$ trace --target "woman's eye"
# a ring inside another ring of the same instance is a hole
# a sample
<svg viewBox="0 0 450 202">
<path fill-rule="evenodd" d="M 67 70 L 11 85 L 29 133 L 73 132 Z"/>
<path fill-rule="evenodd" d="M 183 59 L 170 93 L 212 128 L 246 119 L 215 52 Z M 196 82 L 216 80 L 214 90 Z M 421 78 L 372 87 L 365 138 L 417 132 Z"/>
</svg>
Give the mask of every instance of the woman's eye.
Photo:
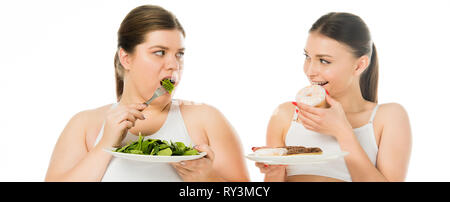
<svg viewBox="0 0 450 202">
<path fill-rule="evenodd" d="M 305 59 L 309 59 L 310 57 L 305 53 L 304 52 Z"/>
<path fill-rule="evenodd" d="M 175 55 L 180 58 L 184 56 L 184 52 L 179 52 Z"/>
<path fill-rule="evenodd" d="M 320 59 L 320 62 L 323 64 L 330 64 L 330 62 L 326 60 L 322 59 Z"/>
<path fill-rule="evenodd" d="M 154 54 L 160 56 L 164 56 L 165 55 L 165 51 L 163 50 L 158 51 L 154 52 Z"/>
</svg>

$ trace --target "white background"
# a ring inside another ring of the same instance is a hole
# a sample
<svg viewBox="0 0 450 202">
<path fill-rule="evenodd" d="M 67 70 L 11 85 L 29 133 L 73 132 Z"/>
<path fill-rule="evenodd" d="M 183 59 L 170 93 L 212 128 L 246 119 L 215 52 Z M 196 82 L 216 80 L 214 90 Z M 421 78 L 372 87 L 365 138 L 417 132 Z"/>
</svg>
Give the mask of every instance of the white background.
<svg viewBox="0 0 450 202">
<path fill-rule="evenodd" d="M 309 29 L 313 22 L 322 15 L 332 11 L 342 11 L 356 13 L 368 24 L 378 50 L 380 67 L 379 103 L 396 102 L 402 104 L 408 111 L 413 133 L 413 148 L 407 181 L 450 181 L 448 113 L 448 80 L 449 67 L 448 56 L 450 32 L 448 28 L 450 1 L 233 1 L 106 1 L 9 1 L 0 3 L 0 74 L 0 138 L 0 181 L 43 181 L 54 145 L 61 132 L 71 117 L 77 112 L 115 102 L 115 90 L 113 61 L 117 40 L 116 34 L 121 21 L 130 10 L 142 4 L 157 4 L 171 11 L 179 18 L 187 33 L 184 76 L 174 97 L 213 105 L 223 113 L 238 132 L 246 153 L 250 153 L 252 146 L 264 145 L 266 128 L 271 113 L 280 103 L 293 100 L 296 92 L 308 83 L 302 69 L 303 57 L 302 53 Z M 263 177 L 252 161 L 246 161 L 252 181 L 262 181 Z"/>
</svg>

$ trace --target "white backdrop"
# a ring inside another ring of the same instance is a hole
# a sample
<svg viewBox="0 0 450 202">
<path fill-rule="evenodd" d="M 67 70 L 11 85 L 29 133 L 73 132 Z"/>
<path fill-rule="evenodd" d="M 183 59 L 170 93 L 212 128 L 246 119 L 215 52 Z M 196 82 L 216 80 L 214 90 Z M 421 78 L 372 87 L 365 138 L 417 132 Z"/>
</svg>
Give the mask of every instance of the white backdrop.
<svg viewBox="0 0 450 202">
<path fill-rule="evenodd" d="M 402 104 L 408 111 L 413 133 L 413 149 L 407 181 L 450 181 L 448 117 L 450 111 L 446 105 L 448 98 L 447 82 L 449 70 L 448 51 L 450 45 L 448 24 L 450 1 L 278 1 L 217 1 L 105 1 L 2 1 L 0 7 L 0 66 L 1 70 L 0 127 L 1 146 L 0 159 L 0 181 L 43 181 L 54 145 L 61 132 L 71 117 L 77 112 L 115 102 L 113 58 L 117 41 L 116 33 L 121 21 L 130 10 L 142 4 L 157 4 L 171 11 L 179 18 L 187 33 L 184 76 L 174 97 L 214 105 L 227 117 L 238 133 L 246 153 L 250 153 L 252 146 L 264 145 L 266 128 L 271 114 L 278 104 L 293 100 L 296 92 L 308 83 L 302 71 L 303 57 L 302 53 L 309 28 L 315 20 L 324 14 L 333 11 L 351 12 L 360 16 L 368 24 L 378 51 L 380 64 L 379 103 L 394 102 Z M 263 176 L 251 161 L 246 161 L 252 181 L 263 181 Z"/>
</svg>

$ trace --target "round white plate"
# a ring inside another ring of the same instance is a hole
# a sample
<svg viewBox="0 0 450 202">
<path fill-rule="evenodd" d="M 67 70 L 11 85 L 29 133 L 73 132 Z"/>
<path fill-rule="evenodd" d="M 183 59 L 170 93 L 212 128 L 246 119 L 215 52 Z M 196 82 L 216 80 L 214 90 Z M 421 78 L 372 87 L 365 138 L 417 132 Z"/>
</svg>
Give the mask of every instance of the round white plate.
<svg viewBox="0 0 450 202">
<path fill-rule="evenodd" d="M 348 154 L 348 152 L 342 151 L 341 152 L 335 153 L 325 153 L 325 152 L 319 155 L 301 155 L 279 156 L 257 156 L 254 154 L 249 154 L 245 157 L 253 161 L 260 162 L 272 165 L 291 165 L 304 164 L 323 163 L 328 161 L 331 160 L 343 157 Z"/>
<path fill-rule="evenodd" d="M 182 161 L 198 159 L 203 157 L 207 154 L 206 152 L 202 152 L 198 155 L 175 156 L 160 156 L 152 155 L 132 154 L 128 153 L 114 152 L 115 148 L 110 148 L 112 149 L 105 149 L 103 150 L 107 152 L 118 158 L 120 158 L 137 161 L 153 163 L 165 163 L 178 162 Z"/>
</svg>

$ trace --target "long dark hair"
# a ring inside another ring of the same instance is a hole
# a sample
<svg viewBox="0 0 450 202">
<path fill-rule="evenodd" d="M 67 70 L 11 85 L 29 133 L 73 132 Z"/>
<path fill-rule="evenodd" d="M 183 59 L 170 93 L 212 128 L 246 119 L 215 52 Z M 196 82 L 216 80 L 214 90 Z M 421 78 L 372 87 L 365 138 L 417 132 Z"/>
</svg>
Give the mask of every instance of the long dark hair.
<svg viewBox="0 0 450 202">
<path fill-rule="evenodd" d="M 114 60 L 115 72 L 117 101 L 120 101 L 123 92 L 124 84 L 123 75 L 124 77 L 124 69 L 120 62 L 118 54 L 119 48 L 123 48 L 127 53 L 133 53 L 135 47 L 139 44 L 144 42 L 145 36 L 148 32 L 159 30 L 170 30 L 175 29 L 180 31 L 185 37 L 185 33 L 183 28 L 176 17 L 170 12 L 161 7 L 152 5 L 144 5 L 133 9 L 127 15 L 122 22 L 118 31 L 118 42 L 117 49 Z"/>
<path fill-rule="evenodd" d="M 370 63 L 368 67 L 361 75 L 359 80 L 360 88 L 363 98 L 374 103 L 378 101 L 377 93 L 378 83 L 378 61 L 376 49 L 374 44 L 372 41 L 368 27 L 360 17 L 350 13 L 332 12 L 321 17 L 314 23 L 310 29 L 310 32 L 317 32 L 323 35 L 345 44 L 350 47 L 353 51 L 354 56 L 358 58 L 364 55 L 368 55 L 370 58 Z"/>
</svg>

